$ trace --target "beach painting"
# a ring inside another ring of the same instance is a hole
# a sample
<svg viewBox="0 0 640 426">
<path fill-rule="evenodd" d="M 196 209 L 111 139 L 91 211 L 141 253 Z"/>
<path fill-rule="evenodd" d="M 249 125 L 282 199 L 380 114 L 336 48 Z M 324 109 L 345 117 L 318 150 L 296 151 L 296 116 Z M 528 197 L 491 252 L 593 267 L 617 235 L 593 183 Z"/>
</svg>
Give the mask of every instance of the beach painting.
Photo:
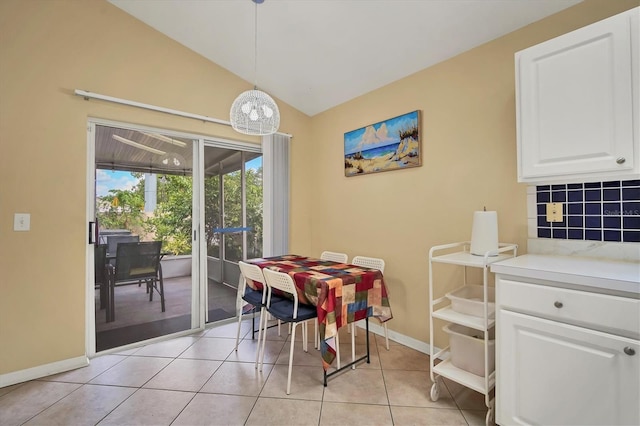
<svg viewBox="0 0 640 426">
<path fill-rule="evenodd" d="M 420 111 L 416 110 L 412 112 L 367 126 L 344 134 L 344 150 L 345 176 L 352 176 L 393 170 L 404 169 L 421 166 L 421 152 Z"/>
</svg>

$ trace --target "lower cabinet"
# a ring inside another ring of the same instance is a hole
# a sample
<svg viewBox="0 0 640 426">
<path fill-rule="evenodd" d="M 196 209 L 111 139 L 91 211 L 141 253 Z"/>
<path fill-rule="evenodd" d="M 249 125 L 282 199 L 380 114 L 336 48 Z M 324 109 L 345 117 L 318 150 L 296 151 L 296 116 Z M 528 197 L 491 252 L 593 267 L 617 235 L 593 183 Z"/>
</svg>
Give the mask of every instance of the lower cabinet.
<svg viewBox="0 0 640 426">
<path fill-rule="evenodd" d="M 491 269 L 496 275 L 496 389 L 495 407 L 496 422 L 502 426 L 511 425 L 640 425 L 640 279 L 638 263 L 553 255 L 528 254 L 492 264 Z"/>
<path fill-rule="evenodd" d="M 497 380 L 497 423 L 502 425 L 517 424 L 611 425 L 616 424 L 640 424 L 640 344 L 637 340 L 511 311 L 500 309 L 498 313 L 498 348 L 499 366 Z"/>
</svg>

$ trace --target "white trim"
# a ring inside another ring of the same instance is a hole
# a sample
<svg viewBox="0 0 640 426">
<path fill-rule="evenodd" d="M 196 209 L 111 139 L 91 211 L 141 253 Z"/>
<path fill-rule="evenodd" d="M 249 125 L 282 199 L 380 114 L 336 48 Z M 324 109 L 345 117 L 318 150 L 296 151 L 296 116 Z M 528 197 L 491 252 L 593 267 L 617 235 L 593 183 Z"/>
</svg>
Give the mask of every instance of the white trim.
<svg viewBox="0 0 640 426">
<path fill-rule="evenodd" d="M 202 115 L 190 113 L 178 110 L 158 106 L 125 99 L 108 96 L 78 89 L 75 89 L 74 94 L 78 96 L 82 96 L 85 100 L 89 100 L 90 98 L 102 100 L 109 102 L 121 104 L 168 114 L 194 119 L 201 121 L 210 122 L 227 126 L 231 126 L 231 122 Z M 292 137 L 292 135 L 280 132 L 276 132 L 276 134 Z"/>
<path fill-rule="evenodd" d="M 179 338 L 192 335 L 203 332 L 205 329 L 204 327 L 200 327 L 200 328 L 185 330 L 174 333 L 167 335 L 160 336 L 146 340 L 135 342 L 122 346 L 104 350 L 100 352 L 100 356 L 111 354 L 118 354 L 132 349 L 136 349 L 152 344 Z"/>
<path fill-rule="evenodd" d="M 206 254 L 204 217 L 205 213 L 204 186 L 204 153 L 205 141 L 203 138 L 199 138 L 193 151 L 192 183 L 192 256 L 191 269 L 192 277 L 191 310 L 192 314 L 191 319 L 191 328 L 203 328 L 206 322 L 207 316 L 207 287 L 208 281 L 207 276 L 207 258 Z M 196 236 L 196 241 L 193 241 L 193 236 L 194 232 Z"/>
<path fill-rule="evenodd" d="M 86 274 L 85 281 L 86 285 L 85 316 L 85 355 L 92 358 L 96 353 L 95 316 L 95 278 L 94 273 L 95 269 L 94 264 L 95 246 L 87 241 L 86 248 Z M 86 224 L 95 220 L 95 202 L 96 197 L 95 190 L 95 139 L 96 125 L 90 119 L 87 123 L 87 171 L 86 182 L 87 188 L 86 193 L 88 202 L 86 204 Z"/>
<path fill-rule="evenodd" d="M 77 357 L 63 360 L 26 369 L 0 375 L 0 388 L 3 387 L 32 380 L 67 371 L 87 366 L 89 365 L 89 360 L 85 355 Z"/>
<path fill-rule="evenodd" d="M 396 332 L 392 330 L 388 330 L 389 340 L 393 341 L 428 355 L 430 354 L 430 345 L 427 343 Z M 374 334 L 384 337 L 384 327 L 377 322 L 379 321 L 373 321 L 370 317 L 369 326 L 369 331 Z M 356 326 L 361 329 L 363 333 L 365 329 L 364 322 L 360 321 Z M 449 358 L 449 352 L 447 351 L 439 358 L 444 359 Z M 440 352 L 440 348 L 435 348 L 433 352 L 434 353 Z"/>
<path fill-rule="evenodd" d="M 192 245 L 192 299 L 191 303 L 192 321 L 190 330 L 184 330 L 187 334 L 199 329 L 203 329 L 206 324 L 207 302 L 206 292 L 207 288 L 206 269 L 206 246 L 204 238 L 204 191 L 202 185 L 204 177 L 204 152 L 205 146 L 257 153 L 262 153 L 262 144 L 227 139 L 211 136 L 171 130 L 93 117 L 87 117 L 87 200 L 86 213 L 87 223 L 95 219 L 95 212 L 92 203 L 95 198 L 95 134 L 97 125 L 149 132 L 154 132 L 169 136 L 188 138 L 192 140 L 194 145 L 192 178 L 193 182 L 193 218 L 192 231 L 195 230 L 199 241 Z M 96 345 L 94 285 L 94 254 L 93 245 L 87 244 L 86 287 L 86 308 L 85 339 L 87 356 L 92 357 L 96 355 Z M 121 351 L 129 347 L 136 347 L 138 342 L 129 345 L 99 352 L 102 354 Z M 156 338 L 145 342 L 167 340 L 176 334 Z M 196 270 L 195 266 L 201 256 L 202 260 Z M 196 250 L 205 255 L 200 256 Z"/>
</svg>

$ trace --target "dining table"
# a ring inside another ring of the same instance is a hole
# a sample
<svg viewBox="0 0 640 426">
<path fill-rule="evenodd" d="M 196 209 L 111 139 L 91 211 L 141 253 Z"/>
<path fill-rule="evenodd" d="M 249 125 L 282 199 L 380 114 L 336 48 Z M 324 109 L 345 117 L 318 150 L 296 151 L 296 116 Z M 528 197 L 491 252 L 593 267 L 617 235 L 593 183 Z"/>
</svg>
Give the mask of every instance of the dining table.
<svg viewBox="0 0 640 426">
<path fill-rule="evenodd" d="M 391 320 L 392 314 L 383 275 L 381 271 L 360 266 L 292 254 L 246 260 L 261 267 L 289 274 L 294 280 L 300 303 L 313 305 L 317 307 L 320 339 L 320 347 L 325 377 L 325 385 L 328 377 L 365 359 L 369 362 L 369 348 L 368 317 L 375 317 L 382 322 Z M 365 319 L 367 334 L 367 355 L 329 374 L 328 371 L 336 356 L 336 336 L 340 327 Z M 261 291 L 260 284 L 248 280 L 248 286 Z"/>
</svg>

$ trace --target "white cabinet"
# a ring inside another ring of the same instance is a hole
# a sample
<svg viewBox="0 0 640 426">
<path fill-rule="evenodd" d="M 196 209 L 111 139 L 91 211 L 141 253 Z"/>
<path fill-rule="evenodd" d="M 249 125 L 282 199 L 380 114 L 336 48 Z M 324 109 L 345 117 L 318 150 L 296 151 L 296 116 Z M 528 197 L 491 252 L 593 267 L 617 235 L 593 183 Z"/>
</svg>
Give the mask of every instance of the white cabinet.
<svg viewBox="0 0 640 426">
<path fill-rule="evenodd" d="M 500 309 L 498 314 L 500 350 L 499 379 L 497 387 L 497 422 L 502 425 L 517 424 L 612 425 L 639 424 L 638 403 L 640 396 L 638 392 L 640 344 L 631 339 Z M 624 352 L 634 351 L 636 355 L 629 355 Z"/>
<path fill-rule="evenodd" d="M 440 393 L 438 380 L 439 376 L 445 377 L 484 395 L 487 408 L 486 422 L 488 426 L 494 415 L 494 401 L 491 392 L 495 386 L 495 372 L 493 367 L 494 347 L 495 339 L 491 336 L 495 325 L 495 305 L 489 295 L 492 288 L 488 287 L 489 264 L 517 256 L 517 245 L 501 243 L 497 251 L 489 252 L 482 256 L 470 254 L 470 242 L 459 242 L 431 247 L 429 254 L 429 302 L 430 324 L 430 377 L 433 383 L 431 390 L 431 400 L 437 401 Z M 434 294 L 434 264 L 445 264 L 456 265 L 464 268 L 461 291 L 480 289 L 476 296 L 474 291 L 470 291 L 468 298 Z M 477 330 L 482 337 L 477 339 L 453 332 L 449 345 L 437 351 L 434 342 L 434 318 L 466 327 L 471 331 Z M 483 272 L 483 280 L 480 286 L 470 285 L 467 281 L 467 268 L 481 268 Z M 436 360 L 443 357 L 453 344 L 452 338 L 456 340 L 462 353 L 457 354 L 451 353 L 451 357 L 436 364 Z M 461 362 L 456 365 L 456 357 L 460 357 Z M 483 377 L 474 373 L 484 372 Z"/>
<path fill-rule="evenodd" d="M 491 266 L 496 275 L 496 418 L 500 425 L 521 424 L 560 424 L 601 425 L 640 424 L 640 283 L 640 264 L 577 259 L 558 256 L 525 255 Z"/>
<path fill-rule="evenodd" d="M 640 48 L 639 18 L 640 8 L 636 8 L 518 52 L 515 56 L 518 159 L 518 182 L 541 182 L 601 179 L 615 176 L 632 179 L 640 175 L 640 124 L 638 52 Z"/>
</svg>

